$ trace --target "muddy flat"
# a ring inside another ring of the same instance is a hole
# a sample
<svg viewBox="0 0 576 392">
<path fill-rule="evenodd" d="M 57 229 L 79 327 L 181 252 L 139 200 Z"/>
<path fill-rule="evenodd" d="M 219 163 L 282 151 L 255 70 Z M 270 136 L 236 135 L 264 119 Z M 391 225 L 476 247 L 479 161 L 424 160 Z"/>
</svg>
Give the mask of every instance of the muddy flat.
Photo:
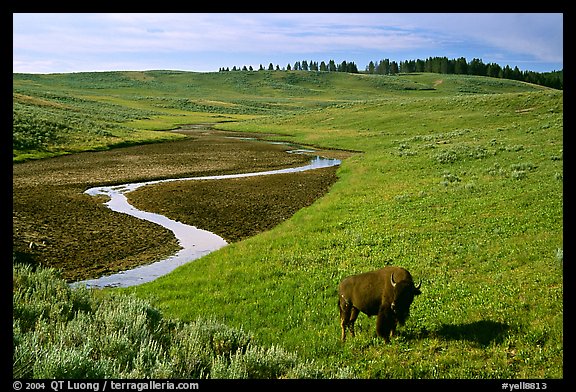
<svg viewBox="0 0 576 392">
<path fill-rule="evenodd" d="M 184 131 L 189 137 L 179 141 L 128 147 L 107 151 L 81 153 L 13 165 L 13 249 L 17 259 L 60 269 L 64 278 L 70 281 L 93 278 L 157 261 L 174 253 L 180 248 L 171 232 L 155 224 L 109 210 L 104 204 L 105 198 L 86 195 L 84 191 L 90 187 L 168 178 L 254 172 L 302 165 L 309 162 L 310 156 L 286 153 L 288 146 L 234 138 L 232 133 L 198 129 Z M 218 234 L 230 242 L 238 241 L 273 227 L 326 193 L 336 179 L 336 168 L 326 168 L 307 172 L 214 181 L 181 181 L 145 187 L 128 194 L 129 199 L 137 208 L 158 213 Z M 342 159 L 347 153 L 323 153 Z"/>
</svg>

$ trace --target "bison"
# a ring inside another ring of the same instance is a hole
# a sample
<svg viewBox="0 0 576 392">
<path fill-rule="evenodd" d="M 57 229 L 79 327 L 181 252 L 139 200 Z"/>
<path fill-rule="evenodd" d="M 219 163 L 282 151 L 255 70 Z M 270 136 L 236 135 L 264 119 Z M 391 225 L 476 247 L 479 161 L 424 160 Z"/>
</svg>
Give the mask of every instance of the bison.
<svg viewBox="0 0 576 392">
<path fill-rule="evenodd" d="M 384 338 L 385 342 L 389 342 L 389 338 L 394 335 L 397 324 L 403 325 L 409 314 L 409 308 L 415 296 L 421 294 L 420 288 L 421 283 L 415 286 L 411 275 L 405 268 L 390 266 L 380 269 L 347 277 L 340 282 L 338 290 L 339 298 L 339 307 L 342 333 L 341 338 L 344 343 L 346 336 L 346 328 L 348 328 L 352 336 L 354 336 L 354 324 L 360 311 L 369 316 L 377 315 L 376 328 L 377 335 Z"/>
</svg>

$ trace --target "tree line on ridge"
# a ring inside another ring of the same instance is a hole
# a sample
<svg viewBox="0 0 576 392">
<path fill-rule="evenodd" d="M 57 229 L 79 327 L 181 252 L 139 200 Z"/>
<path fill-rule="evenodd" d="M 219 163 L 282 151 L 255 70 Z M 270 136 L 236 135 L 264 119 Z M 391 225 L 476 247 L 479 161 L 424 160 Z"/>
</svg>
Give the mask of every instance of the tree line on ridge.
<svg viewBox="0 0 576 392">
<path fill-rule="evenodd" d="M 445 74 L 456 74 L 484 76 L 522 81 L 563 90 L 563 70 L 547 72 L 521 71 L 516 65 L 513 69 L 507 65 L 503 67 L 496 63 L 484 63 L 481 59 L 475 58 L 469 62 L 463 57 L 456 59 L 449 59 L 445 57 L 430 57 L 426 59 L 406 60 L 398 62 L 387 59 L 376 61 L 370 61 L 362 73 L 386 75 L 394 75 L 400 73 L 412 73 L 427 72 Z M 266 69 L 261 63 L 257 71 L 289 71 L 293 70 L 302 71 L 335 72 L 361 73 L 354 61 L 337 63 L 333 60 L 317 62 L 304 60 L 296 61 L 293 65 L 289 63 L 284 67 L 270 63 Z M 254 71 L 253 66 L 233 67 L 231 71 Z M 230 71 L 228 67 L 221 67 L 218 72 L 225 72 Z"/>
</svg>

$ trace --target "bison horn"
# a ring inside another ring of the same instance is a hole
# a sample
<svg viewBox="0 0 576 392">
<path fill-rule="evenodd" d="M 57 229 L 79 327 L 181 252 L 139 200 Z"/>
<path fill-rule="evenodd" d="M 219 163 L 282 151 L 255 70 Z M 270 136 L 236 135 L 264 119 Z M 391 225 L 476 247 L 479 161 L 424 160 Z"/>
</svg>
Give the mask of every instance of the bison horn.
<svg viewBox="0 0 576 392">
<path fill-rule="evenodd" d="M 395 287 L 396 286 L 396 282 L 394 280 L 394 276 L 393 278 L 394 273 L 392 273 L 391 276 L 391 281 L 392 287 Z"/>
<path fill-rule="evenodd" d="M 415 289 L 418 290 L 420 289 L 422 281 L 421 283 L 421 280 L 418 284 L 418 285 L 415 286 Z"/>
</svg>

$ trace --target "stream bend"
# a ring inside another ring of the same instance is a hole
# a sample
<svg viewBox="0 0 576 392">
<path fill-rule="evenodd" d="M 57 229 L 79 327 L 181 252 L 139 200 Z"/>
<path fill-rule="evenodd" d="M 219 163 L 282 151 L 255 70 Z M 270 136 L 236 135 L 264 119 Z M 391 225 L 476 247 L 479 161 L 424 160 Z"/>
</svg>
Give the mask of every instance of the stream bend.
<svg viewBox="0 0 576 392">
<path fill-rule="evenodd" d="M 182 249 L 175 254 L 163 260 L 99 278 L 80 281 L 72 283 L 71 286 L 85 286 L 91 288 L 118 287 L 127 287 L 149 282 L 172 271 L 177 267 L 206 255 L 227 245 L 226 241 L 221 237 L 211 232 L 170 219 L 162 215 L 137 209 L 129 203 L 126 194 L 141 187 L 166 182 L 200 180 L 219 180 L 299 172 L 341 165 L 341 160 L 316 156 L 306 165 L 298 167 L 248 173 L 166 179 L 91 188 L 84 192 L 92 196 L 105 195 L 111 199 L 104 204 L 113 211 L 127 214 L 162 226 L 172 231 L 176 237 Z M 292 150 L 291 153 L 308 153 L 308 150 Z"/>
</svg>

